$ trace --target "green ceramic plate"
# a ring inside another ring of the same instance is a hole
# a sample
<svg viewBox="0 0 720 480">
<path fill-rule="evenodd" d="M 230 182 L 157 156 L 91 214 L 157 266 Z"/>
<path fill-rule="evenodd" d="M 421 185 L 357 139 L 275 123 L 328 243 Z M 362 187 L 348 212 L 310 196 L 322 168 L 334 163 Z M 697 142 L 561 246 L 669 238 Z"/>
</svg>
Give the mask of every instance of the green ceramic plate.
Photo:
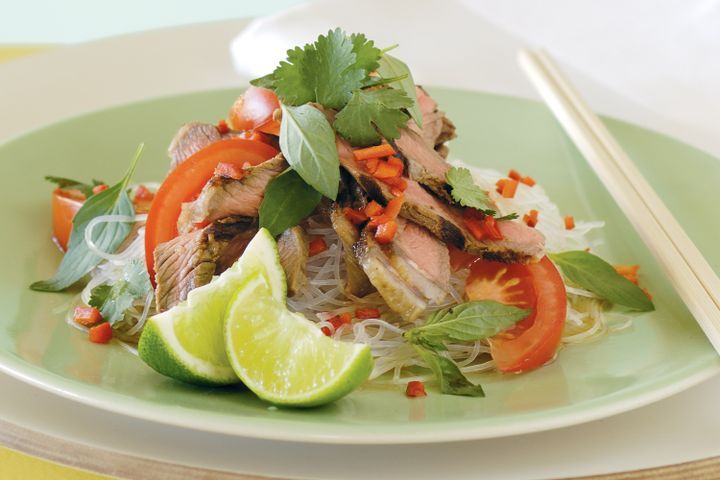
<svg viewBox="0 0 720 480">
<path fill-rule="evenodd" d="M 85 115 L 35 131 L 0 147 L 0 177 L 4 182 L 0 197 L 8 209 L 0 245 L 4 253 L 0 293 L 0 370 L 58 394 L 111 411 L 155 421 L 228 434 L 299 441 L 346 443 L 403 443 L 444 441 L 510 435 L 559 427 L 604 417 L 652 402 L 693 385 L 720 370 L 720 361 L 634 230 L 543 105 L 531 101 L 486 94 L 432 88 L 432 93 L 458 126 L 459 138 L 452 142 L 451 155 L 472 164 L 507 170 L 511 166 L 538 179 L 564 211 L 580 219 L 605 219 L 603 255 L 618 263 L 642 263 L 643 281 L 655 296 L 657 311 L 637 318 L 633 327 L 593 344 L 563 348 L 554 364 L 524 375 L 483 374 L 477 378 L 485 386 L 487 398 L 448 397 L 432 391 L 425 399 L 407 399 L 398 388 L 367 386 L 331 406 L 309 410 L 284 410 L 269 407 L 241 389 L 201 389 L 180 384 L 156 374 L 120 345 L 103 346 L 88 342 L 85 335 L 62 320 L 73 294 L 35 293 L 26 288 L 32 281 L 50 276 L 61 258 L 50 239 L 50 185 L 41 179 L 48 174 L 85 178 L 119 179 L 139 141 L 148 145 L 135 179 L 161 181 L 169 163 L 164 150 L 177 128 L 190 119 L 214 122 L 224 115 L 238 91 L 213 91 L 155 100 Z M 716 270 L 720 270 L 720 253 L 714 242 L 720 235 L 720 224 L 715 220 L 720 199 L 720 166 L 716 159 L 669 138 L 623 122 L 608 119 L 606 123 L 680 221 Z"/>
</svg>

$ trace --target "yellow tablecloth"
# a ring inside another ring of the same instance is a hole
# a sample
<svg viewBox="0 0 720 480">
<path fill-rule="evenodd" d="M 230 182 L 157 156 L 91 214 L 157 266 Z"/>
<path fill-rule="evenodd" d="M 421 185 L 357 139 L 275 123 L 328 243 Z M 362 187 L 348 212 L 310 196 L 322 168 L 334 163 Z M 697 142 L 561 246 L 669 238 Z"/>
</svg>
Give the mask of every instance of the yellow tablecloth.
<svg viewBox="0 0 720 480">
<path fill-rule="evenodd" d="M 109 478 L 62 466 L 26 455 L 0 446 L 0 479 L 9 480 L 96 480 Z M 10 61 L 14 59 L 44 50 L 47 46 L 20 46 L 4 47 L 0 46 L 0 62 Z"/>
</svg>

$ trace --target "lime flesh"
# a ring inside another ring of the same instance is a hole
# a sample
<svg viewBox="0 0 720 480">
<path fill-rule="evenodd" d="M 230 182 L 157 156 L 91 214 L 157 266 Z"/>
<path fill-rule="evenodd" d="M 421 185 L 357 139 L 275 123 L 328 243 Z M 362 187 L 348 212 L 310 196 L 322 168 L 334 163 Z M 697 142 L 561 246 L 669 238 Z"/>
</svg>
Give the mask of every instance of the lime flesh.
<svg viewBox="0 0 720 480">
<path fill-rule="evenodd" d="M 246 386 L 262 399 L 278 405 L 297 406 L 316 406 L 331 402 L 349 393 L 367 380 L 373 364 L 369 346 L 336 341 L 326 336 L 310 321 L 300 314 L 288 311 L 284 303 L 274 299 L 266 275 L 258 274 L 242 287 L 228 309 L 225 327 L 226 350 L 233 369 Z"/>
</svg>

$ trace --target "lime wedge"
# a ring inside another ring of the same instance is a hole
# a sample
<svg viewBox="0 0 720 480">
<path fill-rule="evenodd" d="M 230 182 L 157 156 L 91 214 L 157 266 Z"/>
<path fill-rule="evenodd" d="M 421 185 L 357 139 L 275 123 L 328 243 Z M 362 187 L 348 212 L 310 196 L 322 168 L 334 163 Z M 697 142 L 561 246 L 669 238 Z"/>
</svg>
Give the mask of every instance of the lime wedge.
<svg viewBox="0 0 720 480">
<path fill-rule="evenodd" d="M 305 407 L 321 405 L 331 402 L 349 393 L 367 380 L 372 369 L 373 362 L 369 346 L 336 341 L 326 336 L 310 321 L 300 314 L 288 311 L 284 303 L 274 298 L 266 275 L 258 274 L 243 286 L 228 309 L 225 327 L 226 350 L 233 369 L 246 386 L 262 399 L 278 405 Z"/>
<path fill-rule="evenodd" d="M 248 280 L 261 275 L 268 289 L 268 295 L 276 301 L 284 303 L 286 298 L 286 282 L 274 239 L 267 230 L 261 229 L 249 244 L 241 258 L 231 267 L 211 283 L 191 291 L 186 301 L 149 319 L 139 340 L 138 349 L 140 358 L 151 367 L 160 373 L 184 382 L 196 384 L 223 385 L 235 383 L 239 381 L 229 362 L 224 348 L 223 327 L 227 307 L 238 291 Z"/>
</svg>

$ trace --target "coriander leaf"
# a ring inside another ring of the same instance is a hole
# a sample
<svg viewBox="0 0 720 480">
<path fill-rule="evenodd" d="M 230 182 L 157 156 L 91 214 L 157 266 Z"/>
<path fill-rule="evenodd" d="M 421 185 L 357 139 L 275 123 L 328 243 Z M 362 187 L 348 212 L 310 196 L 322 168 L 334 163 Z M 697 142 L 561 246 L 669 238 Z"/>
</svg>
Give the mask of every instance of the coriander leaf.
<svg viewBox="0 0 720 480">
<path fill-rule="evenodd" d="M 313 77 L 317 102 L 328 108 L 341 109 L 348 101 L 353 90 L 360 88 L 367 73 L 356 65 L 356 56 L 353 43 L 347 35 L 339 28 L 328 32 L 327 36 L 320 35 L 315 43 L 315 50 L 308 53 L 306 61 L 306 75 Z"/>
<path fill-rule="evenodd" d="M 559 268 L 567 279 L 581 287 L 590 291 L 614 304 L 621 305 L 639 311 L 654 311 L 654 306 L 652 302 L 639 287 L 617 273 L 611 265 L 599 257 L 584 251 L 570 251 L 548 255 Z"/>
<path fill-rule="evenodd" d="M 517 213 L 511 213 L 500 217 L 496 217 L 495 220 L 497 221 L 501 221 L 514 220 L 520 217 L 519 216 Z"/>
<path fill-rule="evenodd" d="M 412 75 L 407 65 L 397 58 L 384 53 L 379 61 L 379 66 L 377 69 L 378 74 L 383 78 L 404 77 L 399 83 L 400 87 L 411 100 L 412 104 L 406 107 L 411 116 L 419 127 L 422 127 L 422 115 L 417 101 L 416 88 Z"/>
<path fill-rule="evenodd" d="M 446 180 L 451 188 L 451 195 L 454 200 L 463 206 L 477 209 L 487 213 L 490 208 L 489 200 L 486 192 L 476 185 L 469 169 L 465 168 L 452 167 L 446 174 Z"/>
<path fill-rule="evenodd" d="M 304 50 L 298 47 L 287 51 L 287 61 L 281 61 L 280 64 L 273 73 L 272 84 L 278 96 L 282 99 L 283 103 L 291 105 L 303 105 L 316 99 L 315 85 L 312 79 L 306 73 L 307 68 L 306 64 L 307 56 L 307 52 L 314 52 L 314 47 L 311 45 L 306 45 Z M 262 76 L 259 80 L 268 78 Z"/>
<path fill-rule="evenodd" d="M 137 150 L 129 168 L 126 174 L 120 182 L 101 192 L 92 196 L 84 203 L 73 219 L 73 228 L 70 238 L 67 252 L 64 256 L 55 275 L 49 280 L 36 282 L 29 286 L 32 290 L 54 292 L 61 291 L 74 284 L 96 266 L 102 259 L 91 251 L 85 241 L 85 231 L 91 220 L 100 215 L 118 215 L 130 217 L 134 217 L 135 212 L 132 203 L 127 194 L 127 187 L 143 148 L 141 144 Z M 92 240 L 98 249 L 110 253 L 114 253 L 130 232 L 130 222 L 109 222 L 98 224 L 93 231 Z"/>
<path fill-rule="evenodd" d="M 354 146 L 366 146 L 380 144 L 382 137 L 388 140 L 397 139 L 400 134 L 400 129 L 405 127 L 409 118 L 401 109 L 411 105 L 411 101 L 402 91 L 392 88 L 369 90 L 358 90 L 354 92 L 349 102 L 336 116 L 334 125 L 337 131 Z"/>
<path fill-rule="evenodd" d="M 366 74 L 375 71 L 379 68 L 379 60 L 382 54 L 381 50 L 374 46 L 374 42 L 372 40 L 368 40 L 364 34 L 361 33 L 351 34 L 350 38 L 353 45 L 353 51 L 356 56 L 355 67 L 359 68 L 364 70 Z"/>
<path fill-rule="evenodd" d="M 89 305 L 99 309 L 103 318 L 112 324 L 124 318 L 125 312 L 139 299 L 145 299 L 152 289 L 147 271 L 144 262 L 134 259 L 125 265 L 120 279 L 116 281 L 111 285 L 103 284 L 92 289 Z"/>
<path fill-rule="evenodd" d="M 79 190 L 87 199 L 93 195 L 93 187 L 103 183 L 94 179 L 92 185 L 71 179 L 62 177 L 46 176 L 45 180 L 55 184 L 61 189 L 66 190 Z"/>
<path fill-rule="evenodd" d="M 322 112 L 310 105 L 304 105 L 297 107 L 282 105 L 282 116 L 280 132 L 280 147 L 283 154 L 291 166 L 306 183 L 325 196 L 333 200 L 337 197 L 339 181 L 339 159 L 335 142 L 335 133 Z"/>
<path fill-rule="evenodd" d="M 428 320 L 425 325 L 408 330 L 404 335 L 412 343 L 432 343 L 436 344 L 444 341 L 474 341 L 493 336 L 510 327 L 528 315 L 530 311 L 488 300 L 467 302 L 435 312 Z"/>
<path fill-rule="evenodd" d="M 259 222 L 261 227 L 267 228 L 273 236 L 279 235 L 287 229 L 296 225 L 309 216 L 321 200 L 322 195 L 310 186 L 292 169 L 288 169 L 269 183 L 266 189 L 265 194 L 259 209 Z"/>
<path fill-rule="evenodd" d="M 446 394 L 477 397 L 484 397 L 484 393 L 481 385 L 475 385 L 468 380 L 452 360 L 424 347 L 415 345 L 415 348 L 421 357 L 433 372 L 439 383 L 441 392 Z"/>
</svg>

